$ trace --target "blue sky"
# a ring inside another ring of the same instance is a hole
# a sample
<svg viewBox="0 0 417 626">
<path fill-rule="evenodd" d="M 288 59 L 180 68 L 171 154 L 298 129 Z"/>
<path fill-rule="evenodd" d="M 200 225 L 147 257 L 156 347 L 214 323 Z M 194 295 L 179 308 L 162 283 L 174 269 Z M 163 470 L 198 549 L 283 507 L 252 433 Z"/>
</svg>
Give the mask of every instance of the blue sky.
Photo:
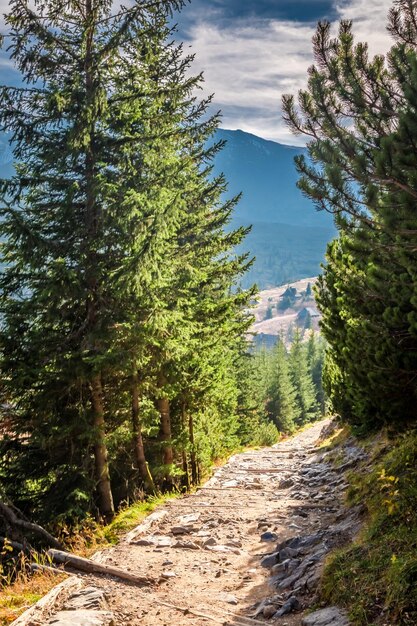
<svg viewBox="0 0 417 626">
<path fill-rule="evenodd" d="M 258 19 L 295 20 L 305 22 L 315 21 L 324 17 L 333 18 L 337 16 L 332 0 L 211 0 L 193 0 L 184 12 L 180 22 L 185 29 L 187 22 L 191 22 L 197 18 L 203 19 L 207 14 L 216 15 L 218 19 Z"/>
<path fill-rule="evenodd" d="M 298 140 L 291 136 L 281 119 L 280 101 L 283 93 L 294 93 L 306 83 L 307 69 L 312 62 L 311 41 L 317 20 L 328 19 L 336 25 L 339 19 L 353 19 L 358 39 L 368 41 L 372 53 L 385 53 L 389 47 L 390 41 L 385 28 L 388 10 L 393 0 L 193 0 L 177 18 L 180 36 L 197 56 L 194 65 L 195 72 L 203 71 L 205 76 L 205 93 L 215 93 L 215 108 L 222 110 L 223 116 L 222 127 L 233 129 L 239 128 L 266 138 L 293 145 Z"/>
</svg>

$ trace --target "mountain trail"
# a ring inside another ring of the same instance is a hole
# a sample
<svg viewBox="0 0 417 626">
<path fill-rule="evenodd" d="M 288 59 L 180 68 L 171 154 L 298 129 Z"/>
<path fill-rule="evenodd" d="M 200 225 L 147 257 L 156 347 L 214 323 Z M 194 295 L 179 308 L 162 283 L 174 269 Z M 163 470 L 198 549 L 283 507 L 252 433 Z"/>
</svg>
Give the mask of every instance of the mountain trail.
<svg viewBox="0 0 417 626">
<path fill-rule="evenodd" d="M 326 461 L 326 453 L 316 447 L 316 442 L 333 428 L 330 421 L 325 419 L 294 437 L 267 449 L 251 450 L 234 456 L 203 486 L 194 494 L 167 502 L 135 529 L 123 538 L 117 546 L 97 554 L 93 560 L 138 575 L 148 575 L 159 582 L 155 585 L 141 587 L 113 578 L 89 574 L 63 583 L 61 598 L 55 588 L 52 606 L 32 610 L 14 622 L 16 626 L 45 624 L 59 626 L 119 626 L 204 626 L 215 623 L 230 626 L 246 626 L 269 623 L 281 626 L 348 626 L 348 619 L 334 606 L 309 615 L 304 611 L 313 605 L 325 557 L 333 548 L 350 540 L 361 527 L 361 510 L 345 510 L 342 501 L 346 487 L 343 470 L 357 461 L 364 454 L 351 443 L 344 447 L 345 463 L 337 469 Z"/>
</svg>

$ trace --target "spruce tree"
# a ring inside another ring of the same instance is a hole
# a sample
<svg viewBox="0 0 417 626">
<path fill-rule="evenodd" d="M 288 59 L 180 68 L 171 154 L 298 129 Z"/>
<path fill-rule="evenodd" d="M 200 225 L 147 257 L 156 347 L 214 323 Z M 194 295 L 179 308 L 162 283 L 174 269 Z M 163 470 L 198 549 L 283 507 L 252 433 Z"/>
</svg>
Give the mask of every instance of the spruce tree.
<svg viewBox="0 0 417 626">
<path fill-rule="evenodd" d="M 325 411 L 325 396 L 322 379 L 323 379 L 323 370 L 325 355 L 325 342 L 322 337 L 313 331 L 310 334 L 307 344 L 307 356 L 309 367 L 316 393 L 316 398 L 322 415 Z"/>
<path fill-rule="evenodd" d="M 290 433 L 294 431 L 296 426 L 296 421 L 299 416 L 300 409 L 297 400 L 297 390 L 291 378 L 288 360 L 288 355 L 283 341 L 279 340 L 274 348 L 272 356 L 272 369 L 271 380 L 268 392 L 267 410 L 270 417 L 277 426 L 279 430 L 286 433 Z"/>
<path fill-rule="evenodd" d="M 89 451 L 93 450 L 95 462 L 95 482 L 100 513 L 108 520 L 114 511 L 109 475 L 105 417 L 110 409 L 103 390 L 115 366 L 128 319 L 122 310 L 138 283 L 143 288 L 143 278 L 156 275 L 154 250 L 159 245 L 161 220 L 165 239 L 175 218 L 171 210 L 177 191 L 166 199 L 162 180 L 152 179 L 152 167 L 158 152 L 158 141 L 154 139 L 156 103 L 142 97 L 147 88 L 140 61 L 156 32 L 155 17 L 180 6 L 181 2 L 139 3 L 115 12 L 109 3 L 87 1 L 83 4 L 58 5 L 55 1 L 36 5 L 34 11 L 17 2 L 12 4 L 7 21 L 12 30 L 12 56 L 27 85 L 22 88 L 1 88 L 1 127 L 12 135 L 17 166 L 14 179 L 2 182 L 2 231 L 7 239 L 3 247 L 2 310 L 5 322 L 2 331 L 2 367 L 12 401 L 17 404 L 15 432 L 30 434 L 30 443 L 49 467 L 47 472 L 37 461 L 33 465 L 33 479 L 38 474 L 43 478 L 45 499 L 50 489 L 60 490 L 61 481 L 72 476 L 74 501 L 78 500 L 82 484 L 88 501 Z M 128 370 L 133 371 L 134 355 Z"/>
<path fill-rule="evenodd" d="M 222 201 L 225 179 L 211 177 L 211 162 L 221 145 L 208 143 L 218 123 L 218 116 L 204 118 L 209 100 L 199 102 L 193 95 L 202 78 L 188 75 L 192 58 L 183 54 L 167 24 L 170 9 L 178 8 L 183 2 L 143 2 L 115 11 L 113 5 L 86 1 L 85 5 L 38 4 L 33 12 L 16 2 L 8 19 L 13 26 L 12 52 L 29 86 L 22 89 L 3 88 L 0 97 L 5 113 L 0 115 L 2 129 L 12 131 L 18 163 L 16 177 L 2 183 L 5 268 L 2 275 L 2 370 L 14 411 L 13 436 L 1 443 L 8 493 L 29 512 L 48 518 L 53 513 L 76 518 L 93 509 L 93 494 L 102 518 L 111 519 L 116 504 L 143 488 L 149 492 L 158 490 L 149 467 L 160 471 L 160 485 L 171 488 L 180 468 L 187 475 L 190 461 L 192 482 L 198 481 L 198 451 L 206 463 L 219 452 L 236 445 L 237 415 L 236 361 L 247 346 L 243 336 L 251 322 L 244 311 L 251 295 L 233 287 L 248 265 L 246 257 L 233 254 L 246 230 L 226 231 L 236 199 Z M 202 451 L 199 441 L 214 439 L 216 444 Z M 116 467 L 111 478 L 109 464 Z"/>
<path fill-rule="evenodd" d="M 296 330 L 290 353 L 290 371 L 291 377 L 296 393 L 296 398 L 298 413 L 295 421 L 298 426 L 303 425 L 315 419 L 319 416 L 319 412 L 314 385 L 308 361 L 308 356 L 306 346 L 302 343 L 300 331 Z"/>
</svg>

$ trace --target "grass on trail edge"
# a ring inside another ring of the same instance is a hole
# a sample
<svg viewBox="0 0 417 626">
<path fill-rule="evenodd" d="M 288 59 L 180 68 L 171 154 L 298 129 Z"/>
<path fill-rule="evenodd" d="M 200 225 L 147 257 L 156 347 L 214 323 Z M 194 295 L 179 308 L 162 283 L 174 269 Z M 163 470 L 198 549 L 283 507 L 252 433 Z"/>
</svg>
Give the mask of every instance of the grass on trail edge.
<svg viewBox="0 0 417 626">
<path fill-rule="evenodd" d="M 103 528 L 102 532 L 104 537 L 109 544 L 115 544 L 121 536 L 133 529 L 138 525 L 151 513 L 159 506 L 164 504 L 168 500 L 180 497 L 180 493 L 171 493 L 158 496 L 151 496 L 144 502 L 138 502 L 119 511 L 111 523 Z"/>
<path fill-rule="evenodd" d="M 328 604 L 337 604 L 346 608 L 349 614 L 352 626 L 416 626 L 417 622 L 417 431 L 414 430 L 388 441 L 387 436 L 381 435 L 364 445 L 370 448 L 371 458 L 349 476 L 348 503 L 352 505 L 364 503 L 368 514 L 364 528 L 355 542 L 333 553 L 327 561 L 321 588 L 321 600 Z"/>
<path fill-rule="evenodd" d="M 9 624 L 19 617 L 22 613 L 36 603 L 54 587 L 68 577 L 64 574 L 42 573 L 37 572 L 29 576 L 23 573 L 20 574 L 15 582 L 1 590 L 0 599 L 0 625 L 5 626 Z"/>
</svg>

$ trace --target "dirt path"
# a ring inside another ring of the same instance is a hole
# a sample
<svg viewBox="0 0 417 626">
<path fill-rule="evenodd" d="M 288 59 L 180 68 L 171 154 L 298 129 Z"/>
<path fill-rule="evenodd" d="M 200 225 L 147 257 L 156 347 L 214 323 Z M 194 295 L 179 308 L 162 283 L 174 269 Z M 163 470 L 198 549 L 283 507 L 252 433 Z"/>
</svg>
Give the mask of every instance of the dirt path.
<svg viewBox="0 0 417 626">
<path fill-rule="evenodd" d="M 150 517 L 147 522 L 124 538 L 117 547 L 96 556 L 99 561 L 138 574 L 148 574 L 161 581 L 156 587 L 142 588 L 109 578 L 86 576 L 82 583 L 104 590 L 114 622 L 126 626 L 201 626 L 214 623 L 241 626 L 271 622 L 283 626 L 301 626 L 302 608 L 310 604 L 318 581 L 322 560 L 331 547 L 343 539 L 353 522 L 342 515 L 340 500 L 344 487 L 343 476 L 329 467 L 314 445 L 328 422 L 324 420 L 295 437 L 271 448 L 247 452 L 234 456 L 195 494 L 169 502 Z M 290 613 L 278 617 L 277 613 L 283 605 Z"/>
</svg>

